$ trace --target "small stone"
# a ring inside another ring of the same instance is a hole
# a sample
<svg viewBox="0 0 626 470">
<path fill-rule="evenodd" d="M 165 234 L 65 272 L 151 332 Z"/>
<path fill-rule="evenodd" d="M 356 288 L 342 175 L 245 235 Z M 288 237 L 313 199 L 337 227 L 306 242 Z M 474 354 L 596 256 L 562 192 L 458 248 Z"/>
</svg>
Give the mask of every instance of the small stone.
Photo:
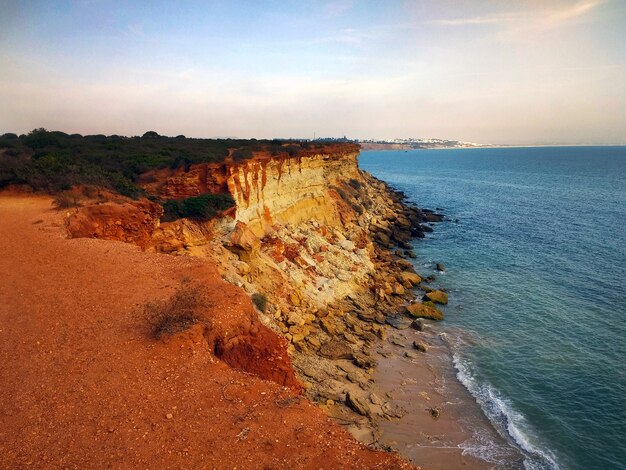
<svg viewBox="0 0 626 470">
<path fill-rule="evenodd" d="M 395 336 L 390 338 L 390 342 L 395 345 L 400 346 L 405 346 L 405 342 L 404 338 L 398 337 L 399 336 Z"/>
<path fill-rule="evenodd" d="M 441 409 L 438 407 L 432 407 L 427 409 L 433 419 L 437 419 L 439 418 L 441 413 Z"/>
<path fill-rule="evenodd" d="M 173 419 L 173 414 L 171 413 L 167 413 L 166 416 L 167 419 L 170 420 L 168 419 Z"/>
<path fill-rule="evenodd" d="M 421 320 L 417 319 L 412 322 L 410 326 L 414 329 L 418 331 L 424 331 L 425 325 L 424 327 L 424 322 Z"/>
<path fill-rule="evenodd" d="M 409 359 L 417 359 L 420 357 L 419 354 L 414 351 L 405 351 L 404 356 Z"/>
<path fill-rule="evenodd" d="M 416 339 L 413 343 L 413 347 L 417 350 L 422 352 L 426 352 L 428 349 L 428 348 L 427 344 L 421 341 L 417 340 Z"/>
</svg>

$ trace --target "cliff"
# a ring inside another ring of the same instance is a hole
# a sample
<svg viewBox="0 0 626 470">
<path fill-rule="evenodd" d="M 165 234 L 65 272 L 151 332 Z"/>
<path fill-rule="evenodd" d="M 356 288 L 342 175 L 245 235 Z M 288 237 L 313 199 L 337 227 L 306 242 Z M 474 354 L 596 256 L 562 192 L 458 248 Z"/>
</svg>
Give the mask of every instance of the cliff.
<svg viewBox="0 0 626 470">
<path fill-rule="evenodd" d="M 260 154 L 249 160 L 197 165 L 143 175 L 146 189 L 161 197 L 180 198 L 210 193 L 230 193 L 237 206 L 219 218 L 204 223 L 185 219 L 167 223 L 157 223 L 157 210 L 146 210 L 148 202 L 126 203 L 125 210 L 111 218 L 111 211 L 88 205 L 69 215 L 67 225 L 73 236 L 95 236 L 135 242 L 147 249 L 162 252 L 194 255 L 215 264 L 224 279 L 268 301 L 258 315 L 263 324 L 286 339 L 288 352 L 308 396 L 365 442 L 376 441 L 368 422 L 372 416 L 395 416 L 394 404 L 371 396 L 370 376 L 377 361 L 369 352 L 378 341 L 386 336 L 386 325 L 405 312 L 415 297 L 411 289 L 422 281 L 405 258 L 413 256 L 408 241 L 429 229 L 423 222 L 440 220 L 440 216 L 406 206 L 401 195 L 358 168 L 358 148 L 350 143 L 323 149 L 310 149 L 295 156 Z M 143 228 L 147 232 L 141 236 L 137 234 Z"/>
</svg>

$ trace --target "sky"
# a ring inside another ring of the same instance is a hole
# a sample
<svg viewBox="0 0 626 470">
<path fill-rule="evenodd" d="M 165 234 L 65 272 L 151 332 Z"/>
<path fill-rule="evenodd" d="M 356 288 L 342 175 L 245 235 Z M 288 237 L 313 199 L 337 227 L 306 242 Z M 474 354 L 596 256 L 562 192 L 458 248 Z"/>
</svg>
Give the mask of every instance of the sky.
<svg viewBox="0 0 626 470">
<path fill-rule="evenodd" d="M 150 129 L 164 135 L 183 134 L 192 137 L 346 137 L 359 139 L 440 138 L 495 144 L 597 144 L 626 143 L 626 0 L 330 0 L 326 1 L 264 0 L 147 1 L 85 0 L 0 0 L 0 132 L 24 133 L 39 127 L 71 133 L 139 135 Z"/>
</svg>

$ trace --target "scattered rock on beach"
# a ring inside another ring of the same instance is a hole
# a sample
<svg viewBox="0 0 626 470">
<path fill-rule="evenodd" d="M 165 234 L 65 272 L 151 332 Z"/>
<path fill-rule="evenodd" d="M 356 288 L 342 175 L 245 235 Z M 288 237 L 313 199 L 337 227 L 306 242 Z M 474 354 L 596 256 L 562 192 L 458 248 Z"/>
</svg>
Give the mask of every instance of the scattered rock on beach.
<svg viewBox="0 0 626 470">
<path fill-rule="evenodd" d="M 424 331 L 425 327 L 423 320 L 417 319 L 411 323 L 410 327 L 418 331 Z"/>
<path fill-rule="evenodd" d="M 351 347 L 343 341 L 334 340 L 328 342 L 321 346 L 319 353 L 323 356 L 329 359 L 353 359 L 353 352 Z"/>
<path fill-rule="evenodd" d="M 400 330 L 409 328 L 412 320 L 403 314 L 399 315 L 394 315 L 386 317 L 386 322 L 393 327 Z"/>
<path fill-rule="evenodd" d="M 346 403 L 348 407 L 359 414 L 363 416 L 371 416 L 371 412 L 369 406 L 362 400 L 349 392 L 346 392 Z"/>
<path fill-rule="evenodd" d="M 424 299 L 427 300 L 431 301 L 435 303 L 444 304 L 444 305 L 448 303 L 448 295 L 447 293 L 440 290 L 431 290 L 424 295 Z"/>
<path fill-rule="evenodd" d="M 426 352 L 428 349 L 428 345 L 422 341 L 416 340 L 413 343 L 413 348 L 421 352 Z"/>
<path fill-rule="evenodd" d="M 406 311 L 414 317 L 419 318 L 424 318 L 439 321 L 443 320 L 443 313 L 433 305 L 429 305 L 429 303 L 422 303 L 416 302 L 410 304 L 406 306 Z"/>
</svg>

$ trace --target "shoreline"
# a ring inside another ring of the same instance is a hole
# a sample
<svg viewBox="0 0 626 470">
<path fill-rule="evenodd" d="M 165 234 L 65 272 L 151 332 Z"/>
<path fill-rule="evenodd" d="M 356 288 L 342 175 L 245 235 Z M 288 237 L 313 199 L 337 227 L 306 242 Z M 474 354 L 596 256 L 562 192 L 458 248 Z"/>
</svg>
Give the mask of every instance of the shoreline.
<svg viewBox="0 0 626 470">
<path fill-rule="evenodd" d="M 524 456 L 518 448 L 498 432 L 474 397 L 458 377 L 449 343 L 439 323 L 425 319 L 422 332 L 413 328 L 408 324 L 387 325 L 388 338 L 380 340 L 371 352 L 378 358 L 378 363 L 372 376 L 374 393 L 384 400 L 389 398 L 393 411 L 388 415 L 373 415 L 371 426 L 375 436 L 374 445 L 381 448 L 395 451 L 415 465 L 433 470 L 443 470 L 463 467 L 469 470 L 491 468 L 523 468 Z M 417 299 L 432 288 L 446 292 L 446 286 L 435 281 L 413 287 L 413 294 Z M 415 207 L 426 213 L 434 211 L 411 204 L 404 193 L 385 182 L 391 192 L 400 196 L 399 202 L 403 208 Z M 418 275 L 427 277 L 437 272 L 427 273 L 414 259 L 413 266 Z M 414 341 L 427 344 L 427 351 L 419 352 L 412 346 Z M 442 218 L 436 225 L 447 220 L 444 213 Z M 414 247 L 419 259 L 419 244 Z M 361 437 L 353 432 L 354 437 Z"/>
</svg>

